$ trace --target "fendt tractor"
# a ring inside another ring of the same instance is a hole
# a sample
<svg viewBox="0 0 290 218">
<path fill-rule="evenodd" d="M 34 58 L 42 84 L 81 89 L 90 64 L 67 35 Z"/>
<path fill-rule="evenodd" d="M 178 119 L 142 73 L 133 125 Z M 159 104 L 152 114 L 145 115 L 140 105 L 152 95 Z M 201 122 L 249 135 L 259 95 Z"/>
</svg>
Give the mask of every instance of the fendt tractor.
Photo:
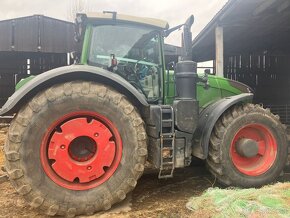
<svg viewBox="0 0 290 218">
<path fill-rule="evenodd" d="M 98 13 L 78 14 L 76 20 L 76 39 L 82 43 L 82 52 L 78 62 L 72 65 L 51 70 L 33 78 L 22 81 L 22 85 L 8 100 L 1 110 L 0 115 L 14 115 L 5 145 L 6 169 L 11 182 L 19 194 L 23 195 L 30 205 L 49 215 L 73 216 L 83 214 L 92 214 L 97 211 L 108 210 L 112 205 L 125 199 L 127 194 L 135 187 L 139 178 L 143 173 L 146 162 L 158 169 L 160 179 L 173 177 L 175 169 L 190 166 L 193 156 L 206 161 L 207 168 L 219 182 L 228 186 L 251 187 L 258 187 L 271 182 L 280 175 L 287 161 L 287 144 L 285 128 L 280 122 L 278 117 L 262 107 L 251 103 L 253 96 L 249 87 L 237 82 L 207 74 L 197 74 L 197 65 L 192 60 L 192 39 L 191 28 L 195 18 L 191 15 L 184 24 L 169 29 L 168 23 L 158 19 L 136 17 L 118 14 L 114 12 Z M 164 39 L 172 32 L 183 27 L 182 40 L 182 54 L 173 71 L 169 70 L 164 58 Z"/>
</svg>

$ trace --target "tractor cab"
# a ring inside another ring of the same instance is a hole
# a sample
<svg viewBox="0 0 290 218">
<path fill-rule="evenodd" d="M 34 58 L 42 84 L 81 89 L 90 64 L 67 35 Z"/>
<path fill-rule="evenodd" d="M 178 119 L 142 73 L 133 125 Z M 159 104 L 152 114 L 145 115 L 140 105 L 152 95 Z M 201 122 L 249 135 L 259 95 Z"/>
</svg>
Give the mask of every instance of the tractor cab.
<svg viewBox="0 0 290 218">
<path fill-rule="evenodd" d="M 162 75 L 164 71 L 163 44 L 163 39 L 164 31 L 168 29 L 168 23 L 161 20 L 149 18 L 139 18 L 131 16 L 117 14 L 114 12 L 105 12 L 101 13 L 81 14 L 77 16 L 77 35 L 80 40 L 84 34 L 83 41 L 83 48 L 81 60 L 81 64 L 85 64 L 99 67 L 117 74 L 125 79 L 147 98 L 148 102 L 158 102 L 162 96 Z M 86 25 L 86 31 L 83 33 L 83 25 Z"/>
</svg>

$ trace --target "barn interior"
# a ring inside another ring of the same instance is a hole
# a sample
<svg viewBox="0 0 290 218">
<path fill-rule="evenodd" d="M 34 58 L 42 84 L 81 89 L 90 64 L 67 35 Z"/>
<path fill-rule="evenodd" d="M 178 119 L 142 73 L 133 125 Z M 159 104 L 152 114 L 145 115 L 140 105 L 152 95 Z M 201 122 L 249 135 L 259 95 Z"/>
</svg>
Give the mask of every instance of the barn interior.
<svg viewBox="0 0 290 218">
<path fill-rule="evenodd" d="M 33 75 L 37 75 L 51 69 L 69 64 L 68 52 L 73 51 L 75 46 L 74 37 L 74 27 L 72 23 L 59 20 L 39 15 L 32 16 L 0 21 L 0 93 L 0 107 L 5 103 L 8 98 L 15 92 L 15 84 L 23 78 Z"/>
<path fill-rule="evenodd" d="M 254 90 L 255 94 L 254 102 L 270 108 L 272 112 L 279 115 L 283 123 L 290 125 L 290 39 L 290 0 L 230 0 L 224 7 L 199 34 L 193 41 L 193 59 L 198 62 L 214 60 L 214 74 L 242 82 L 248 85 Z"/>
</svg>

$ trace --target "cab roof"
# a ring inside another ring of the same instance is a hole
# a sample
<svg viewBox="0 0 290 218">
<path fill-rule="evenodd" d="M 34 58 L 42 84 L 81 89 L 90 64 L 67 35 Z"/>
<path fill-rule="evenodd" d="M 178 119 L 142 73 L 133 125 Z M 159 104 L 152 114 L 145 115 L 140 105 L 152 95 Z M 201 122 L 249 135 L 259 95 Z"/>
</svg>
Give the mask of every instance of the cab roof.
<svg viewBox="0 0 290 218">
<path fill-rule="evenodd" d="M 96 12 L 89 12 L 85 14 L 82 14 L 82 16 L 86 17 L 89 21 L 93 22 L 102 23 L 106 23 L 106 22 L 110 23 L 113 21 L 120 23 L 129 23 L 147 26 L 159 29 L 168 29 L 169 25 L 166 21 L 158 19 L 153 18 L 139 17 L 129 15 L 119 14 L 115 12 L 102 12 L 104 13 Z"/>
</svg>

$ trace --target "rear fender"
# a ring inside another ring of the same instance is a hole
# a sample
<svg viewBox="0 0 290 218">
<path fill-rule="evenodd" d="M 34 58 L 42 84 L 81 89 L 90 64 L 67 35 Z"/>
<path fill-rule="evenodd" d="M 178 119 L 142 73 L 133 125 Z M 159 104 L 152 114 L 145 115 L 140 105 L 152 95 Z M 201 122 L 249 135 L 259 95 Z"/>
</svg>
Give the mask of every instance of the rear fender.
<svg viewBox="0 0 290 218">
<path fill-rule="evenodd" d="M 137 89 L 119 75 L 113 73 L 100 68 L 96 67 L 81 65 L 73 65 L 71 66 L 61 67 L 46 72 L 37 76 L 30 81 L 14 93 L 8 100 L 0 110 L 0 116 L 7 115 L 11 115 L 15 113 L 25 104 L 38 93 L 43 90 L 55 84 L 62 83 L 70 81 L 79 80 L 92 81 L 108 85 L 115 89 L 129 98 L 129 100 L 140 110 L 141 114 L 144 107 L 149 107 L 145 96 L 140 93 Z"/>
<path fill-rule="evenodd" d="M 253 94 L 249 93 L 244 93 L 246 94 L 242 94 L 229 97 L 221 99 L 205 108 L 200 114 L 199 117 L 199 121 L 197 129 L 193 137 L 193 155 L 197 157 L 202 159 L 206 159 L 208 155 L 208 149 L 210 137 L 214 127 L 216 123 L 223 113 L 231 107 L 237 104 L 251 102 L 253 98 Z"/>
</svg>

